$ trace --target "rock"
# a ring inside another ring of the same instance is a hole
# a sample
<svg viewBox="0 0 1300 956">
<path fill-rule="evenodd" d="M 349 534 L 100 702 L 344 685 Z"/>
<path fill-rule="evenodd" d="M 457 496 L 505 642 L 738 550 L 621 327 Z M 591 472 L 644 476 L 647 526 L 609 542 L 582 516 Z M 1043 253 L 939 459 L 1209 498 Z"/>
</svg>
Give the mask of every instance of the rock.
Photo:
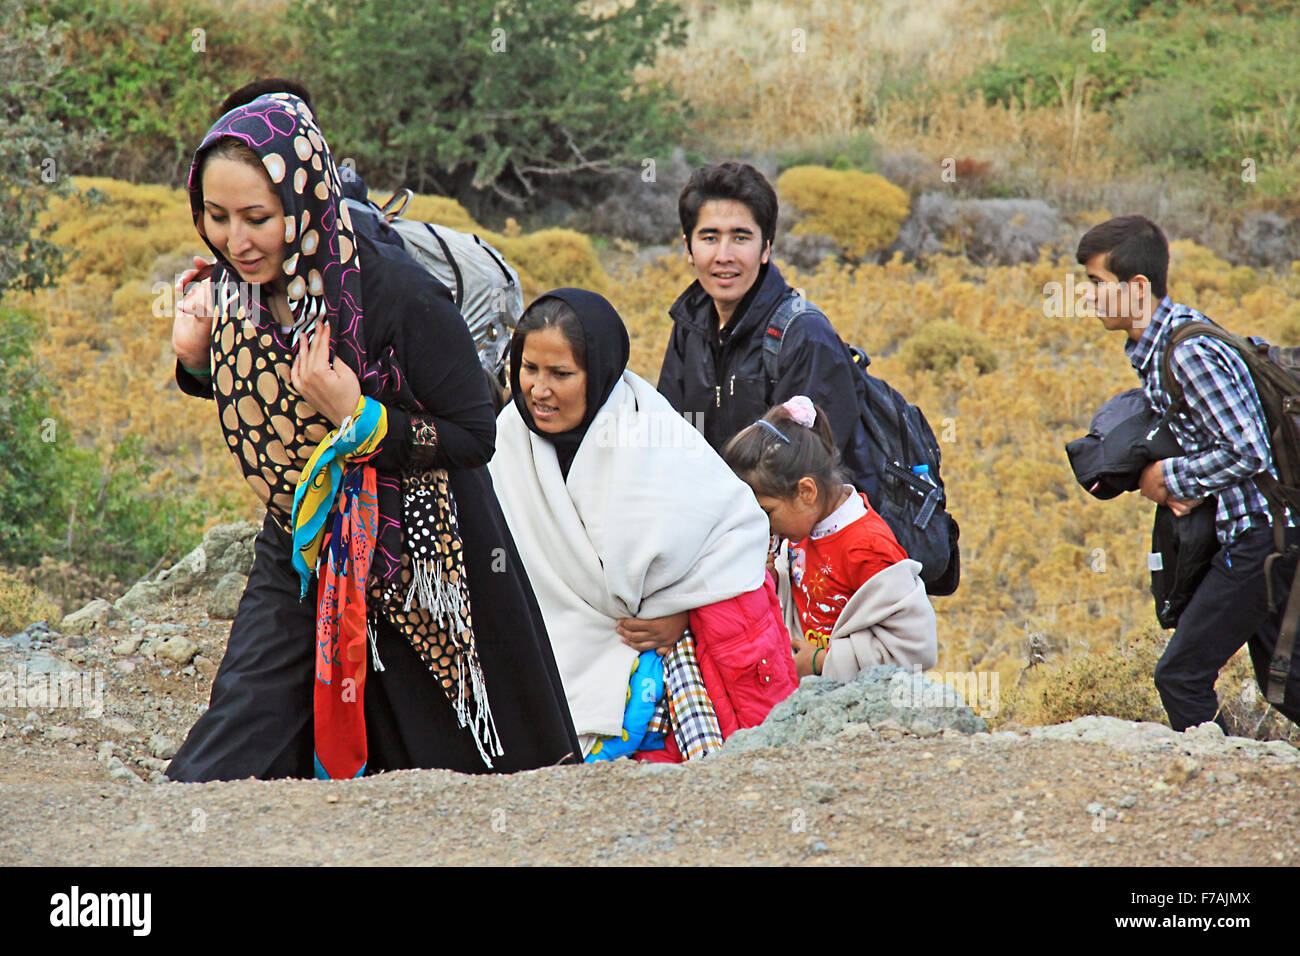
<svg viewBox="0 0 1300 956">
<path fill-rule="evenodd" d="M 27 656 L 25 662 L 27 675 L 53 675 L 79 673 L 79 669 L 68 661 L 54 655 L 41 651 L 35 651 Z"/>
<path fill-rule="evenodd" d="M 260 529 L 250 521 L 213 527 L 205 535 L 202 543 L 173 566 L 160 572 L 151 580 L 138 581 L 114 605 L 119 612 L 134 613 L 191 592 L 200 587 L 209 587 L 218 583 L 226 574 L 235 573 L 246 576 L 251 570 L 253 557 L 253 540 Z"/>
<path fill-rule="evenodd" d="M 1131 808 L 1137 804 L 1138 800 L 1137 796 L 1132 794 L 1126 794 L 1121 796 L 1117 802 L 1117 806 L 1122 809 L 1127 809 Z"/>
<path fill-rule="evenodd" d="M 1238 775 L 1234 772 L 1227 770 L 1221 770 L 1217 775 L 1217 782 L 1226 785 L 1235 785 L 1239 780 Z"/>
<path fill-rule="evenodd" d="M 1186 738 L 1210 741 L 1222 741 L 1226 736 L 1222 728 L 1213 721 L 1208 721 L 1201 724 L 1188 728 L 1184 732 L 1184 737 Z"/>
<path fill-rule="evenodd" d="M 99 744 L 97 748 L 97 759 L 103 762 L 109 760 L 114 754 L 115 745 L 109 741 L 104 741 Z"/>
<path fill-rule="evenodd" d="M 901 737 L 905 731 L 903 725 L 893 718 L 887 718 L 877 724 L 874 729 L 883 737 L 889 739 L 895 739 Z"/>
<path fill-rule="evenodd" d="M 109 777 L 114 780 L 132 785 L 137 784 L 143 784 L 143 780 L 125 765 L 117 756 L 109 758 L 107 767 Z"/>
<path fill-rule="evenodd" d="M 738 731 L 729 739 L 727 747 L 740 750 L 828 741 L 849 726 L 861 723 L 887 737 L 894 735 L 891 726 L 929 737 L 950 728 L 967 735 L 985 729 L 985 724 L 949 685 L 932 682 L 922 674 L 891 664 L 864 669 L 849 683 L 822 678 L 805 678 L 791 696 L 775 706 L 761 726 Z"/>
<path fill-rule="evenodd" d="M 1102 814 L 1105 809 L 1102 803 L 1096 802 L 1092 802 L 1087 805 L 1085 809 L 1086 813 L 1091 816 L 1097 816 Z"/>
<path fill-rule="evenodd" d="M 107 717 L 102 722 L 105 728 L 122 737 L 133 737 L 138 736 L 140 732 L 137 726 L 124 718 L 118 717 Z"/>
<path fill-rule="evenodd" d="M 141 635 L 135 634 L 131 634 L 126 636 L 115 644 L 112 649 L 112 655 L 120 657 L 127 657 L 136 653 L 143 639 Z"/>
<path fill-rule="evenodd" d="M 178 745 L 173 738 L 159 734 L 154 734 L 149 741 L 149 751 L 155 758 L 168 759 L 175 755 Z"/>
<path fill-rule="evenodd" d="M 217 583 L 207 603 L 207 612 L 210 618 L 221 620 L 234 620 L 240 600 L 247 585 L 248 577 L 233 571 L 224 575 Z"/>
<path fill-rule="evenodd" d="M 149 781 L 150 784 L 157 785 L 165 784 L 170 782 L 163 772 L 154 769 L 150 774 Z"/>
<path fill-rule="evenodd" d="M 153 771 L 165 771 L 169 763 L 168 760 L 155 757 L 144 757 L 138 758 L 137 763 L 146 768 Z"/>
<path fill-rule="evenodd" d="M 818 781 L 806 781 L 803 786 L 802 791 L 805 799 L 818 803 L 828 803 L 834 800 L 838 795 L 837 789 L 831 785 Z"/>
<path fill-rule="evenodd" d="M 938 729 L 928 720 L 921 719 L 914 722 L 909 729 L 911 733 L 918 737 L 931 737 L 935 736 L 939 733 Z"/>
<path fill-rule="evenodd" d="M 47 624 L 43 621 L 38 621 L 30 625 L 23 630 L 7 637 L 0 636 L 0 641 L 11 644 L 24 649 L 31 649 L 38 643 L 48 639 L 51 633 Z"/>
<path fill-rule="evenodd" d="M 808 842 L 808 853 L 816 855 L 823 855 L 830 852 L 826 844 L 822 841 L 812 837 Z"/>
<path fill-rule="evenodd" d="M 218 666 L 213 661 L 202 655 L 196 655 L 193 659 L 191 663 L 195 668 L 204 678 L 209 679 L 214 677 Z"/>
<path fill-rule="evenodd" d="M 197 653 L 198 645 L 184 636 L 176 635 L 169 638 L 162 643 L 157 652 L 159 656 L 181 665 L 187 665 Z"/>
<path fill-rule="evenodd" d="M 1166 771 L 1163 778 L 1164 782 L 1172 786 L 1182 785 L 1197 776 L 1200 770 L 1200 766 L 1194 759 L 1184 756 L 1180 756 L 1173 761 Z"/>
<path fill-rule="evenodd" d="M 58 725 L 44 728 L 43 735 L 46 739 L 53 741 L 64 741 L 74 739 L 80 735 L 80 731 L 78 729 L 64 725 Z"/>
<path fill-rule="evenodd" d="M 1039 199 L 958 199 L 945 193 L 928 192 L 913 201 L 910 214 L 901 226 L 896 240 L 883 259 L 899 251 L 907 261 L 943 253 L 955 241 L 969 259 L 980 264 L 1011 264 L 1034 261 L 1042 248 L 1056 249 L 1062 245 L 1064 223 L 1057 210 Z"/>
<path fill-rule="evenodd" d="M 113 606 L 108 601 L 101 599 L 96 599 L 77 611 L 64 617 L 59 627 L 66 634 L 85 634 L 98 628 L 102 628 L 117 616 Z"/>
</svg>

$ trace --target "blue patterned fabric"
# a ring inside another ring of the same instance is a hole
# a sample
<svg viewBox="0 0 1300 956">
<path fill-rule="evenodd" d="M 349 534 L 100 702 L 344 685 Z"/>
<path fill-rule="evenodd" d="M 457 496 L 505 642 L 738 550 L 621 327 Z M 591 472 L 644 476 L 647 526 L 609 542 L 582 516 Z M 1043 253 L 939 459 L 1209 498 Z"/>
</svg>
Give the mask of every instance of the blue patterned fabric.
<svg viewBox="0 0 1300 956">
<path fill-rule="evenodd" d="M 653 650 L 640 653 L 629 683 L 628 701 L 623 722 L 622 737 L 603 737 L 584 760 L 588 763 L 630 756 L 639 750 L 664 749 L 664 734 L 649 731 L 648 727 L 658 704 L 664 698 L 664 658 Z"/>
</svg>

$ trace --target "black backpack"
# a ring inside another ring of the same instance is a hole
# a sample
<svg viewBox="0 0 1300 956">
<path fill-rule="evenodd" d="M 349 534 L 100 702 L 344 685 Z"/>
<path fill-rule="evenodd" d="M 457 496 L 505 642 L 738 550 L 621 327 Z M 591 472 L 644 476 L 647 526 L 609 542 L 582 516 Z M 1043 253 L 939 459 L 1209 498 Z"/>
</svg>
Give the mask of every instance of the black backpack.
<svg viewBox="0 0 1300 956">
<path fill-rule="evenodd" d="M 929 594 L 944 596 L 954 593 L 960 580 L 959 524 L 946 512 L 946 493 L 940 471 L 940 449 L 933 431 L 922 412 L 884 381 L 865 372 L 870 359 L 860 348 L 844 345 L 865 383 L 865 401 L 859 411 L 871 446 L 872 463 L 879 478 L 878 500 L 871 501 L 908 555 L 922 564 L 921 577 Z M 774 312 L 763 337 L 764 370 L 770 386 L 778 380 L 780 347 L 790 323 L 807 308 L 806 300 L 796 295 L 787 297 Z M 933 484 L 913 471 L 913 466 L 926 465 Z"/>
<path fill-rule="evenodd" d="M 1285 537 L 1284 508 L 1290 508 L 1293 515 L 1300 516 L 1300 347 L 1272 347 L 1265 340 L 1236 335 L 1211 322 L 1192 321 L 1179 326 L 1170 333 L 1161 366 L 1162 382 L 1172 401 L 1170 415 L 1185 407 L 1184 389 L 1171 372 L 1172 349 L 1188 338 L 1200 335 L 1221 339 L 1238 353 L 1248 371 L 1265 416 L 1277 479 L 1266 471 L 1254 477 L 1255 484 L 1268 502 L 1274 538 L 1274 552 L 1267 557 L 1264 568 L 1270 613 L 1275 612 L 1278 598 L 1273 585 L 1273 566 L 1288 550 Z M 1283 704 L 1300 622 L 1300 566 L 1296 570 L 1268 673 L 1266 697 L 1272 704 Z"/>
</svg>

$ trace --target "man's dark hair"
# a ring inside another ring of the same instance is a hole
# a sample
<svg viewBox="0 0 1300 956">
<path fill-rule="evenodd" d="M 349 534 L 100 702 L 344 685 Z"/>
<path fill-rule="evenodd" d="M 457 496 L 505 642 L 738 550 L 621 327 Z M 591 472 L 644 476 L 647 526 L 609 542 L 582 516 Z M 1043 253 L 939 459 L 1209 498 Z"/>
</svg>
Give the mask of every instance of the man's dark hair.
<svg viewBox="0 0 1300 956">
<path fill-rule="evenodd" d="M 760 229 L 765 243 L 774 240 L 778 211 L 778 201 L 775 191 L 764 175 L 750 164 L 729 161 L 697 168 L 692 174 L 679 199 L 679 215 L 688 246 L 704 203 L 713 200 L 733 200 L 746 205 Z"/>
<path fill-rule="evenodd" d="M 228 95 L 221 105 L 219 115 L 223 115 L 231 110 L 249 103 L 261 96 L 270 93 L 283 92 L 292 94 L 304 101 L 308 108 L 312 108 L 310 95 L 305 87 L 294 81 L 282 78 L 266 78 L 249 83 Z"/>
<path fill-rule="evenodd" d="M 1082 265 L 1098 254 L 1106 254 L 1105 268 L 1124 283 L 1139 274 L 1146 276 L 1150 282 L 1152 292 L 1158 303 L 1167 293 L 1167 280 L 1169 257 L 1169 247 L 1166 237 L 1156 224 L 1141 215 L 1129 215 L 1114 218 L 1093 227 L 1081 238 L 1076 253 L 1076 260 Z"/>
</svg>

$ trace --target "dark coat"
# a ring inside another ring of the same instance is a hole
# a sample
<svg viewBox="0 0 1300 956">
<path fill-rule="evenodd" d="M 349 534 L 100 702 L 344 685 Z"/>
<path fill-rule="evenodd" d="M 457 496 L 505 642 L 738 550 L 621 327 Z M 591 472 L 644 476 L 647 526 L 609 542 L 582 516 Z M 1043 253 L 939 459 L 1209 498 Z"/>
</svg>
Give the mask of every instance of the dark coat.
<svg viewBox="0 0 1300 956">
<path fill-rule="evenodd" d="M 692 283 L 669 309 L 674 324 L 659 377 L 658 390 L 703 433 L 710 445 L 720 452 L 730 438 L 762 416 L 773 406 L 801 394 L 809 397 L 826 412 L 850 482 L 877 502 L 877 480 L 861 415 L 865 400 L 865 383 L 848 350 L 824 314 L 812 304 L 789 325 L 781 345 L 777 380 L 771 383 L 764 370 L 762 342 L 780 302 L 797 294 L 785 281 L 773 263 L 767 263 L 726 327 L 719 334 L 716 308 L 698 280 Z"/>
<path fill-rule="evenodd" d="M 370 464 L 382 472 L 398 472 L 412 461 L 411 416 L 403 407 L 416 398 L 436 424 L 438 441 L 432 467 L 446 468 L 458 511 L 478 654 L 504 755 L 493 759 L 497 771 L 516 771 L 576 761 L 580 752 L 544 621 L 485 467 L 495 448 L 495 415 L 470 333 L 445 288 L 405 254 L 359 235 L 366 352 L 394 350 L 406 376 L 398 389 L 380 396 L 388 412 L 388 434 Z M 299 580 L 291 564 L 292 537 L 269 515 L 256 542 L 254 565 L 231 630 L 227 651 L 214 681 L 210 707 L 197 721 L 167 771 L 172 780 L 196 781 L 312 775 L 314 653 L 316 580 L 299 602 Z M 364 690 L 369 773 L 408 768 L 445 768 L 469 773 L 486 770 L 468 730 L 458 727 L 451 705 L 411 644 L 380 615 L 376 645 L 384 671 L 370 670 Z M 211 399 L 212 386 L 191 376 L 177 363 L 177 382 L 185 393 Z"/>
</svg>

